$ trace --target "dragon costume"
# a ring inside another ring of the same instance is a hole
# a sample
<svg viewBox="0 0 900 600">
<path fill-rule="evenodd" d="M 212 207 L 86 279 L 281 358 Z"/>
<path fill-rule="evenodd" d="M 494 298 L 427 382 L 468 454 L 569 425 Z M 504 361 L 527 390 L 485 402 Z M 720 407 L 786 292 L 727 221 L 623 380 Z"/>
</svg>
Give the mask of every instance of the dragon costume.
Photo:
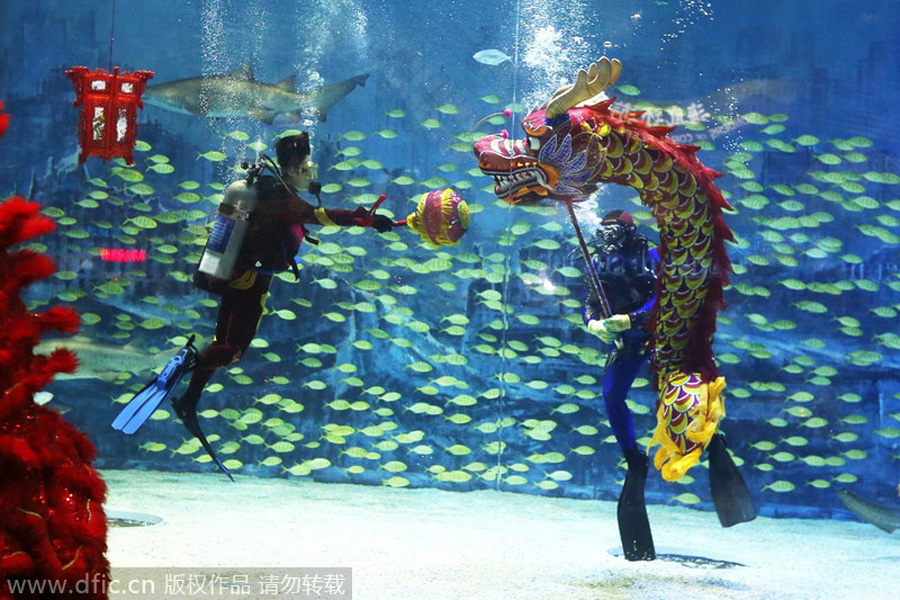
<svg viewBox="0 0 900 600">
<path fill-rule="evenodd" d="M 613 183 L 633 187 L 655 218 L 660 232 L 660 265 L 657 283 L 657 300 L 647 324 L 652 336 L 651 367 L 658 396 L 657 409 L 658 424 L 650 444 L 659 446 L 653 463 L 667 481 L 677 481 L 695 464 L 713 437 L 724 414 L 724 377 L 719 377 L 711 348 L 718 310 L 724 307 L 722 290 L 732 269 L 723 243 L 734 238 L 723 218 L 723 211 L 731 208 L 713 181 L 721 175 L 701 163 L 695 155 L 699 148 L 674 142 L 668 135 L 675 127 L 651 126 L 641 119 L 642 111 L 618 112 L 611 109 L 614 99 L 589 101 L 617 81 L 622 64 L 603 58 L 578 74 L 575 84 L 560 89 L 544 106 L 528 114 L 522 122 L 527 138 L 515 141 L 493 135 L 476 142 L 474 148 L 481 170 L 495 179 L 495 194 L 507 203 L 529 205 L 552 199 L 569 205 L 584 200 L 602 184 Z"/>
</svg>

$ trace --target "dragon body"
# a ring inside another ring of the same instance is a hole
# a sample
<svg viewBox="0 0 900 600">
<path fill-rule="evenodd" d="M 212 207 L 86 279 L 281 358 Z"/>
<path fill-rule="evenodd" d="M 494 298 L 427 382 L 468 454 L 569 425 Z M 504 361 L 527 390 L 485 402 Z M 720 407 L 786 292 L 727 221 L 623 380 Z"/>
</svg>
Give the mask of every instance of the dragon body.
<svg viewBox="0 0 900 600">
<path fill-rule="evenodd" d="M 533 204 L 547 200 L 571 203 L 582 201 L 604 184 L 613 183 L 633 187 L 655 218 L 659 228 L 661 265 L 658 275 L 657 301 L 648 325 L 652 332 L 653 349 L 651 366 L 658 395 L 657 410 L 658 424 L 650 445 L 660 444 L 654 462 L 666 480 L 677 480 L 696 462 L 724 415 L 723 378 L 719 377 L 711 348 L 718 310 L 724 307 L 722 292 L 732 269 L 723 243 L 734 238 L 723 218 L 723 210 L 731 208 L 713 181 L 721 175 L 703 165 L 696 157 L 697 147 L 676 143 L 668 135 L 675 127 L 650 126 L 640 118 L 643 112 L 617 112 L 611 109 L 614 99 L 576 107 L 560 107 L 556 98 L 529 114 L 522 121 L 527 139 L 511 141 L 496 135 L 477 141 L 474 148 L 481 170 L 495 179 L 495 194 L 511 204 Z"/>
</svg>

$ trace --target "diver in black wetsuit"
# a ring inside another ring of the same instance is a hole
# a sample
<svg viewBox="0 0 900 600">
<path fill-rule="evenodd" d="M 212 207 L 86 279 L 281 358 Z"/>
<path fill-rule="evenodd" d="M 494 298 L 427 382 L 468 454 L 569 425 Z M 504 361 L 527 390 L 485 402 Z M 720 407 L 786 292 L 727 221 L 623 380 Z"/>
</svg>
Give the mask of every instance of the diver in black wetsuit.
<svg viewBox="0 0 900 600">
<path fill-rule="evenodd" d="M 157 406 L 172 393 L 180 380 L 188 371 L 193 373 L 185 394 L 172 400 L 173 408 L 188 431 L 200 440 L 206 450 L 223 472 L 232 477 L 216 456 L 199 426 L 197 407 L 203 390 L 217 369 L 238 363 L 256 334 L 274 273 L 291 267 L 298 276 L 294 258 L 305 236 L 307 224 L 372 227 L 379 232 L 390 232 L 395 222 L 386 216 L 361 207 L 353 211 L 315 207 L 299 197 L 294 190 L 308 190 L 317 194 L 316 165 L 311 161 L 308 134 L 304 133 L 279 139 L 276 149 L 280 169 L 255 165 L 246 179 L 233 182 L 226 191 L 219 217 L 233 235 L 239 221 L 246 221 L 246 232 L 235 258 L 234 268 L 223 273 L 222 279 L 205 273 L 203 259 L 194 279 L 195 285 L 221 297 L 214 341 L 200 353 L 190 342 L 173 358 L 160 375 L 139 392 L 113 423 L 113 427 L 131 435 L 148 419 Z M 269 168 L 271 175 L 262 175 L 263 168 Z M 217 233 L 214 228 L 207 251 Z M 253 207 L 244 214 L 240 206 Z M 224 243 L 220 251 L 228 252 Z M 221 253 L 215 261 L 223 260 Z"/>
<path fill-rule="evenodd" d="M 649 335 L 645 327 L 655 300 L 656 272 L 659 262 L 659 254 L 637 230 L 630 214 L 619 209 L 604 215 L 597 233 L 597 243 L 592 259 L 594 270 L 598 275 L 612 314 L 604 318 L 600 297 L 590 288 L 584 306 L 583 319 L 588 328 L 609 346 L 603 381 L 603 397 L 608 419 L 616 439 L 625 456 L 628 467 L 625 483 L 618 502 L 618 518 L 624 553 L 627 560 L 653 560 L 656 556 L 644 502 L 644 489 L 649 466 L 648 456 L 637 446 L 632 414 L 626 403 L 626 397 L 640 368 L 647 360 Z"/>
</svg>

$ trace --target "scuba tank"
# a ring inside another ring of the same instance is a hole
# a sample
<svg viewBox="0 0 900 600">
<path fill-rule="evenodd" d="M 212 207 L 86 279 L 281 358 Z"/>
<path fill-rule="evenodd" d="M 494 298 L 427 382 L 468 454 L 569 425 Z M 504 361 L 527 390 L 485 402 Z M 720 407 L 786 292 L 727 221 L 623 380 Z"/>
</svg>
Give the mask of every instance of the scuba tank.
<svg viewBox="0 0 900 600">
<path fill-rule="evenodd" d="M 214 225 L 199 263 L 198 269 L 194 276 L 194 285 L 207 291 L 215 291 L 216 285 L 230 281 L 237 259 L 240 253 L 249 224 L 250 215 L 257 205 L 257 193 L 251 181 L 241 180 L 233 183 L 229 186 L 222 201 L 219 206 Z"/>
<path fill-rule="evenodd" d="M 259 161 L 252 165 L 245 162 L 240 165 L 249 172 L 246 179 L 234 182 L 227 189 L 224 197 L 218 208 L 216 219 L 193 279 L 194 286 L 212 293 L 221 294 L 231 279 L 232 273 L 241 255 L 247 232 L 250 226 L 249 220 L 258 200 L 257 183 L 263 170 L 269 170 L 289 194 L 302 201 L 284 180 L 269 157 L 261 155 Z M 314 181 L 309 188 L 316 196 L 321 207 L 321 199 L 319 195 L 321 185 Z M 296 264 L 291 261 L 290 265 L 299 279 Z M 291 259 L 298 248 L 294 248 Z M 311 238 L 311 243 L 319 243 Z M 280 269 L 285 265 L 275 265 Z"/>
</svg>

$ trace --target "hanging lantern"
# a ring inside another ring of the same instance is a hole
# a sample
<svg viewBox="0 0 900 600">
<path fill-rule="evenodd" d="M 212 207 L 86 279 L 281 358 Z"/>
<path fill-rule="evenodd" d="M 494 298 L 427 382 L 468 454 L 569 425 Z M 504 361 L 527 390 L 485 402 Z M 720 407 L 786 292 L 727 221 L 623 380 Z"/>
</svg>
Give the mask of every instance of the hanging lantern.
<svg viewBox="0 0 900 600">
<path fill-rule="evenodd" d="M 149 71 L 119 72 L 119 67 L 114 67 L 112 74 L 103 69 L 90 70 L 82 66 L 76 66 L 66 72 L 73 83 L 76 95 L 75 106 L 82 106 L 78 131 L 81 150 L 78 163 L 83 163 L 88 156 L 97 156 L 106 160 L 121 157 L 129 164 L 133 164 L 133 150 L 137 135 L 137 111 L 143 107 L 141 96 L 146 86 L 146 81 L 153 77 L 154 73 Z"/>
</svg>

